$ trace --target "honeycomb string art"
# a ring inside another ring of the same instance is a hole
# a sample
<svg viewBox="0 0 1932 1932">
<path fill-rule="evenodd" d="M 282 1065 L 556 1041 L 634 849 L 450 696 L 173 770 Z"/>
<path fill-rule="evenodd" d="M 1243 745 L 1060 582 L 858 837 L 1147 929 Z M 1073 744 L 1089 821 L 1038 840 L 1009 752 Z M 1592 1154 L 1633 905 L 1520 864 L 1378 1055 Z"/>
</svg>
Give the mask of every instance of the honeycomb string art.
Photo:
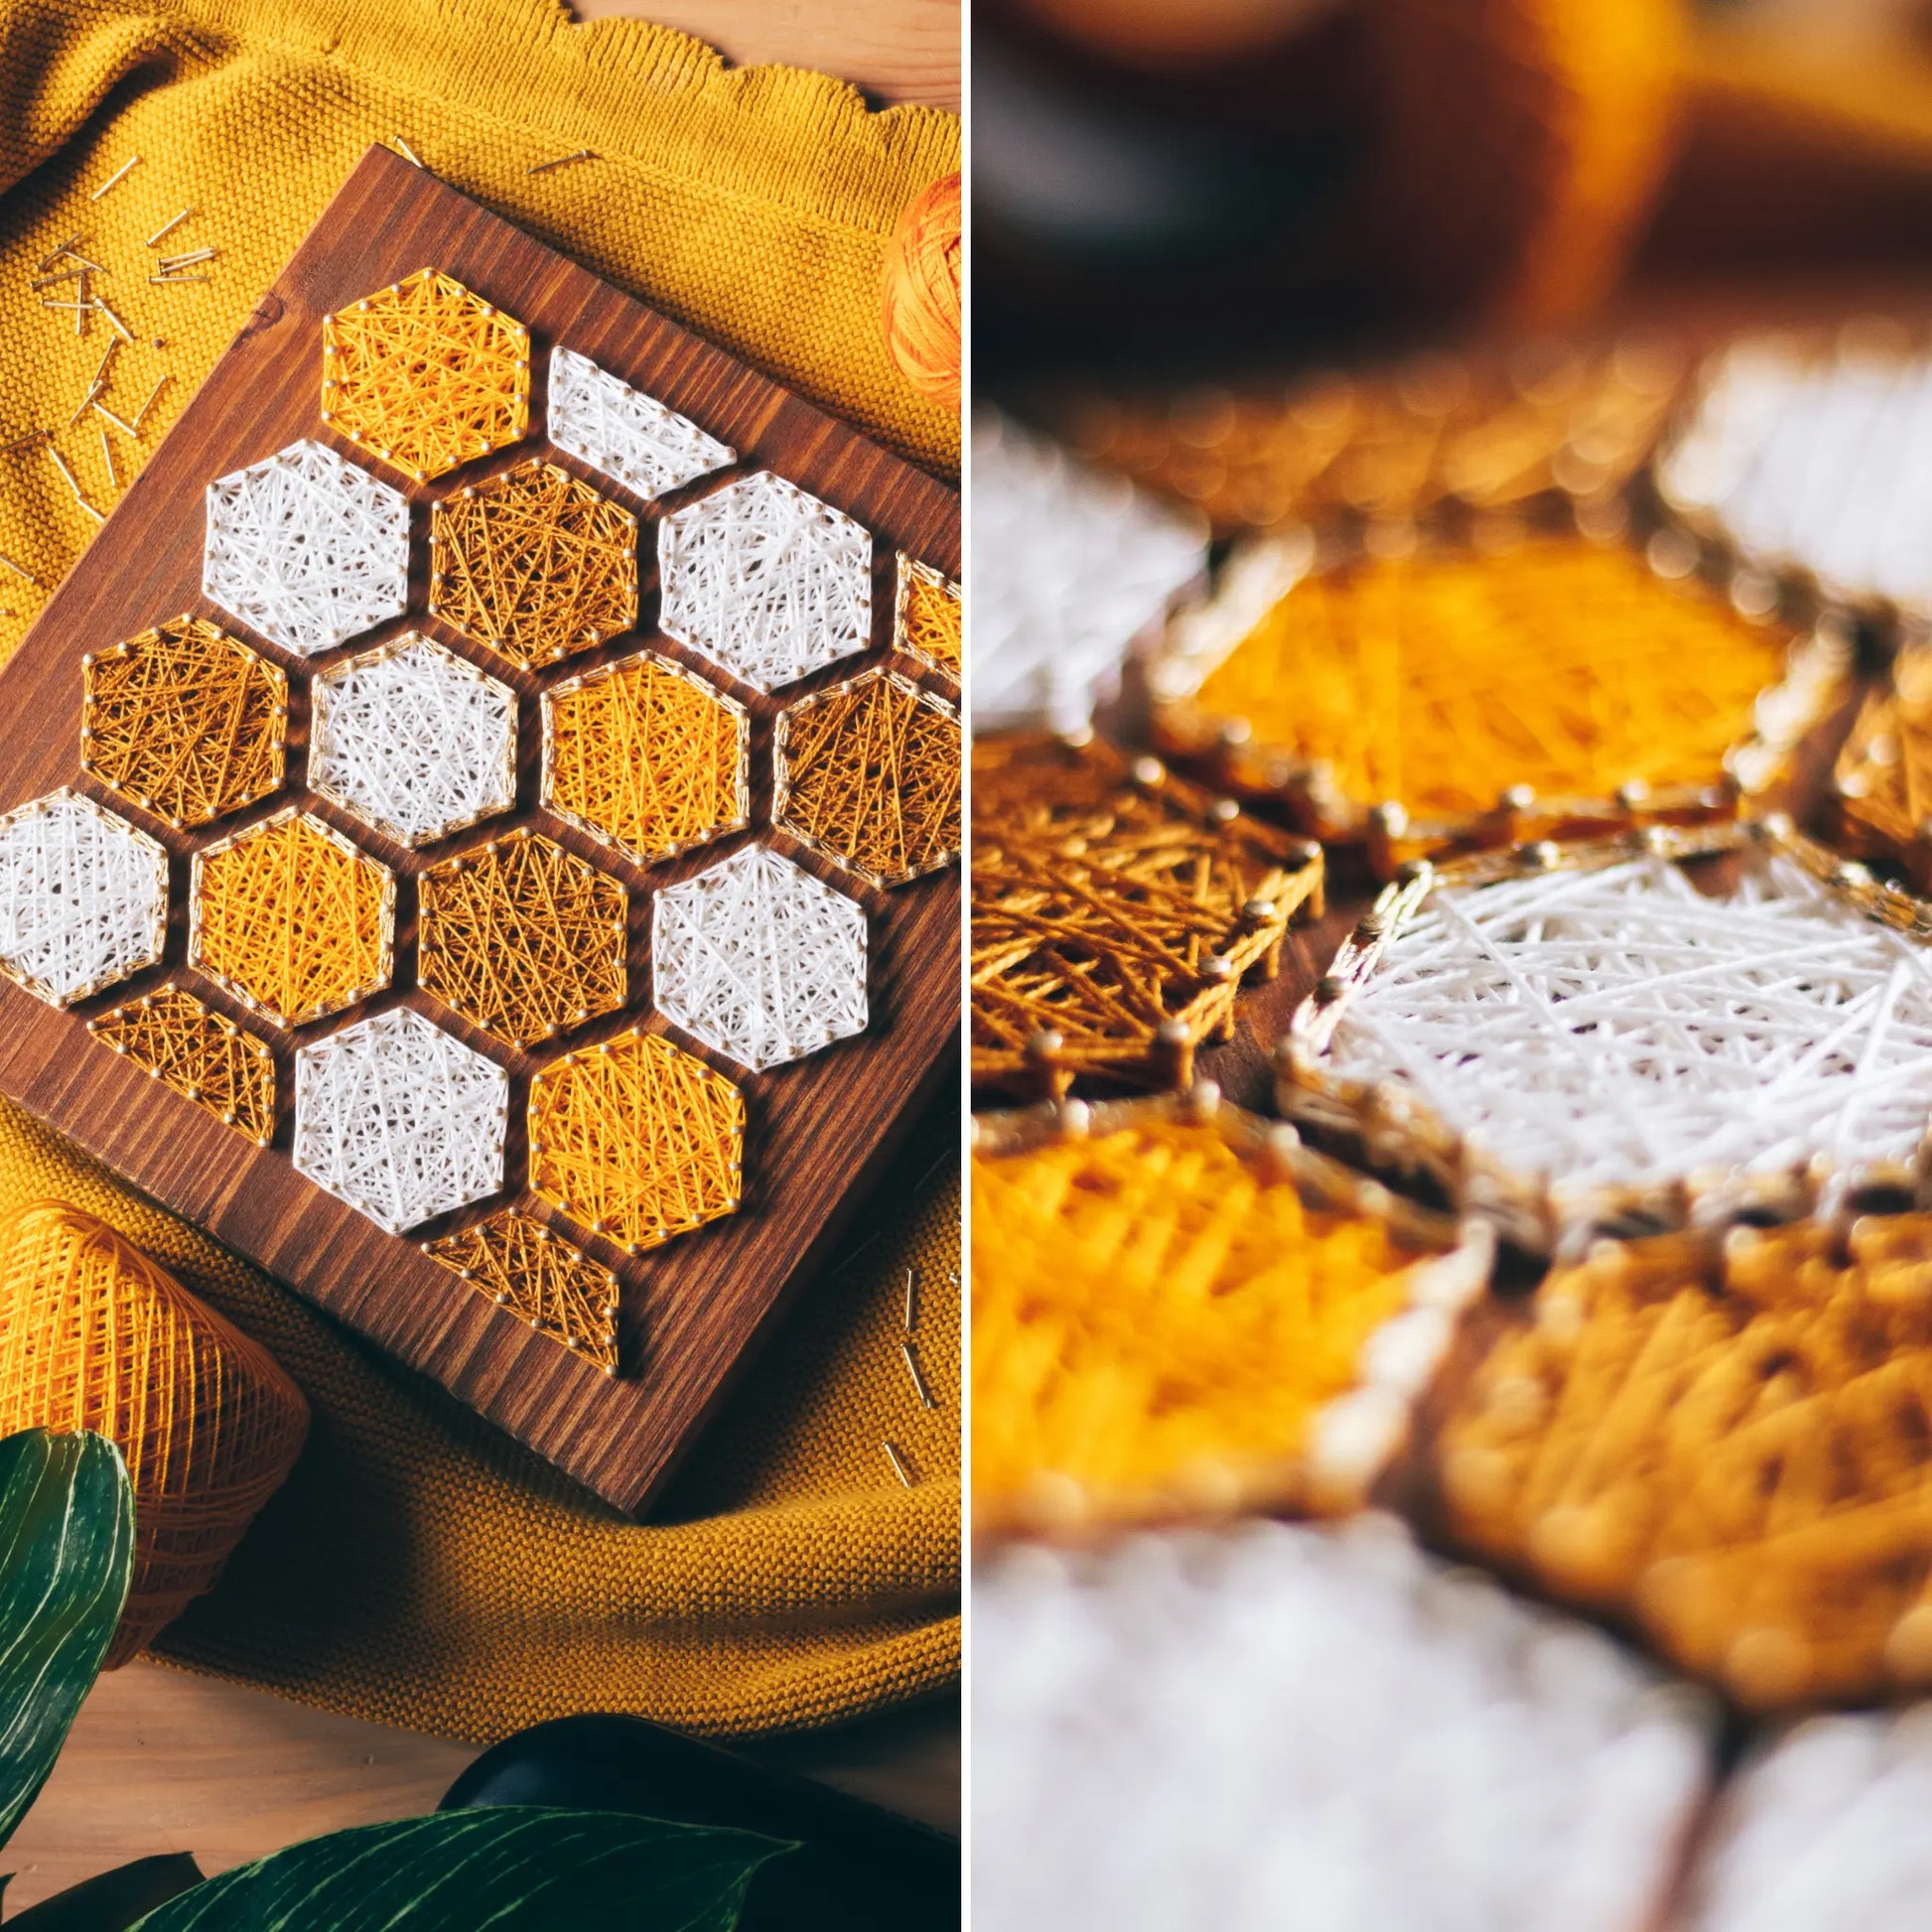
<svg viewBox="0 0 1932 1932">
<path fill-rule="evenodd" d="M 959 685 L 963 667 L 963 609 L 958 586 L 930 567 L 900 552 L 897 558 L 894 647 Z"/>
<path fill-rule="evenodd" d="M 1066 1108 L 1051 1127 L 1035 1115 L 978 1118 L 973 1153 L 973 1518 L 981 1529 L 1045 1528 L 1290 1504 L 1330 1510 L 1356 1506 L 1409 1431 L 1413 1404 L 1449 1344 L 1457 1310 L 1484 1286 L 1491 1246 L 1483 1229 L 1460 1238 L 1452 1220 L 1414 1209 L 1253 1117 L 1197 1096 Z"/>
<path fill-rule="evenodd" d="M 616 1319 L 621 1290 L 616 1277 L 545 1225 L 511 1208 L 422 1245 L 425 1253 L 445 1265 L 510 1315 L 599 1365 L 608 1376 L 619 1372 L 619 1351 Z"/>
<path fill-rule="evenodd" d="M 99 652 L 82 654 L 81 768 L 86 774 L 178 828 L 208 823 L 276 790 L 283 781 L 288 693 L 284 672 L 205 621 L 184 616 Z"/>
<path fill-rule="evenodd" d="M 896 886 L 951 863 L 960 851 L 962 743 L 959 719 L 952 707 L 891 671 L 878 668 L 801 700 L 779 716 L 774 741 L 774 823 L 876 886 Z"/>
<path fill-rule="evenodd" d="M 735 452 L 684 417 L 565 346 L 557 345 L 551 355 L 546 428 L 551 442 L 650 502 L 736 460 Z"/>
<path fill-rule="evenodd" d="M 644 867 L 750 824 L 749 782 L 750 721 L 745 707 L 664 656 L 646 651 L 553 686 L 544 694 L 541 791 L 544 807 Z"/>
<path fill-rule="evenodd" d="M 1273 976 L 1290 922 L 1321 912 L 1324 875 L 1320 848 L 1254 821 L 1149 759 L 1131 760 L 1101 742 L 1024 736 L 975 740 L 970 950 L 973 1081 L 1059 1093 L 1080 1073 L 1108 1073 L 1178 1085 L 1190 1080 L 1194 1050 L 1231 1029 L 1241 979 L 1252 972 Z"/>
<path fill-rule="evenodd" d="M 431 612 L 529 670 L 633 628 L 637 618 L 636 521 L 632 514 L 553 464 L 534 458 L 437 501 L 432 510 Z"/>
<path fill-rule="evenodd" d="M 520 1048 L 624 1004 L 626 895 L 622 886 L 548 840 L 520 828 L 507 836 L 439 863 L 419 878 L 419 985 L 473 1022 Z"/>
<path fill-rule="evenodd" d="M 1440 1476 L 1456 1536 L 1495 1559 L 1524 1568 L 1560 1596 L 1632 1616 L 1668 1656 L 1757 1709 L 1932 1682 L 1932 1469 L 1923 1449 L 1932 1424 L 1932 1216 L 1873 1214 L 1729 1233 L 1718 1245 L 1701 1232 L 1599 1246 L 1540 1288 L 1527 1322 L 1507 1329 L 1457 1396 L 1439 1440 Z"/>
<path fill-rule="evenodd" d="M 420 483 L 519 439 L 527 432 L 530 346 L 526 328 L 439 271 L 427 268 L 323 319 L 322 422 Z"/>
<path fill-rule="evenodd" d="M 280 1026 L 293 1027 L 336 1012 L 387 986 L 391 975 L 395 893 L 394 876 L 321 821 L 292 805 L 194 855 L 188 960 L 246 1006 Z"/>
<path fill-rule="evenodd" d="M 179 987 L 170 985 L 88 1022 L 88 1031 L 106 1046 L 261 1146 L 267 1146 L 274 1129 L 276 1086 L 274 1063 L 268 1045 Z"/>
<path fill-rule="evenodd" d="M 610 1238 L 634 1255 L 738 1210 L 743 1190 L 744 1100 L 735 1084 L 665 1038 L 635 1031 L 616 1040 L 566 1055 L 532 1078 L 529 1103 L 530 1185 L 537 1194 L 579 1225 Z"/>
<path fill-rule="evenodd" d="M 1884 859 L 1900 868 L 1921 891 L 1932 887 L 1932 647 L 1918 641 L 1899 648 L 1887 686 L 1867 694 L 1836 764 L 1831 782 L 1840 842 L 1854 850 Z"/>
</svg>

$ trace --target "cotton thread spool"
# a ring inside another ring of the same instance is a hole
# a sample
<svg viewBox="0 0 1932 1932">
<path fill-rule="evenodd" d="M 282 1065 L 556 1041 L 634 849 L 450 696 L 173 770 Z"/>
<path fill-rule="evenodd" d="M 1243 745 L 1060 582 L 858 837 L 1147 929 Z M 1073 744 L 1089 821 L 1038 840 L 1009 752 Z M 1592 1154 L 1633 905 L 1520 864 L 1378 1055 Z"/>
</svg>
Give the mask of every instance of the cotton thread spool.
<svg viewBox="0 0 1932 1932">
<path fill-rule="evenodd" d="M 905 209 L 888 249 L 883 286 L 883 331 L 893 361 L 915 390 L 947 408 L 957 409 L 961 401 L 962 253 L 961 181 L 957 172 L 932 183 Z"/>
<path fill-rule="evenodd" d="M 309 1430 L 309 1408 L 301 1392 L 267 1352 L 233 1328 L 104 1223 L 59 1200 L 40 1200 L 0 1214 L 0 1434 L 42 1426 L 56 1431 L 94 1430 L 115 1440 L 126 1461 L 135 1498 L 135 1561 L 131 1591 L 105 1666 L 115 1668 L 134 1657 L 195 1598 L 212 1587 L 233 1547 L 291 1469 Z"/>
</svg>

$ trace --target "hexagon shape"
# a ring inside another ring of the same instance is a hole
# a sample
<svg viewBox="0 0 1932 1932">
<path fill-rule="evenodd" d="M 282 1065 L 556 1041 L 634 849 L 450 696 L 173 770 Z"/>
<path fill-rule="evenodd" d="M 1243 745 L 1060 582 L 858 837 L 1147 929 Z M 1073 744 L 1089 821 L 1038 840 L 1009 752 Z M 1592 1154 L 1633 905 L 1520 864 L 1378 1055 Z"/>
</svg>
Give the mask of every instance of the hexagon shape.
<svg viewBox="0 0 1932 1932">
<path fill-rule="evenodd" d="M 304 439 L 255 464 L 217 479 L 207 486 L 203 594 L 280 647 L 306 657 L 329 649 L 404 612 L 407 604 L 409 512 L 403 495 L 319 443 Z"/>
<path fill-rule="evenodd" d="M 439 643 L 414 632 L 337 665 L 313 680 L 309 782 L 317 792 L 397 843 L 416 848 L 511 807 L 515 792 L 516 697 L 510 690 Z"/>
<path fill-rule="evenodd" d="M 664 1037 L 637 1032 L 570 1055 L 542 1070 L 532 1079 L 528 1112 L 531 1188 L 579 1224 L 616 1241 L 634 1255 L 736 1210 L 742 1197 L 744 1102 L 734 1083 Z"/>
<path fill-rule="evenodd" d="M 509 1089 L 506 1072 L 409 1009 L 398 1009 L 367 1019 L 302 1047 L 296 1054 L 295 1168 L 310 1179 L 394 1235 L 498 1190 L 502 1185 Z"/>
<path fill-rule="evenodd" d="M 167 857 L 156 841 L 85 796 L 64 787 L 0 816 L 0 969 L 35 996 L 58 1008 L 69 1006 L 160 960 L 168 909 Z"/>
<path fill-rule="evenodd" d="M 625 998 L 626 895 L 621 885 L 550 841 L 520 828 L 506 837 L 441 862 L 419 878 L 419 985 L 478 1025 L 520 1048 L 620 1007 Z"/>
<path fill-rule="evenodd" d="M 81 769 L 101 783 L 179 829 L 207 823 L 275 791 L 283 780 L 288 694 L 285 673 L 205 621 L 185 615 L 82 660 Z"/>
<path fill-rule="evenodd" d="M 644 867 L 743 827 L 750 823 L 749 759 L 751 724 L 745 708 L 692 672 L 658 653 L 644 652 L 553 686 L 543 697 L 542 802 L 547 809 Z"/>
<path fill-rule="evenodd" d="M 255 1012 L 283 1027 L 298 1026 L 335 1012 L 388 986 L 392 968 L 395 884 L 393 874 L 321 821 L 292 805 L 194 855 L 189 946 L 189 961 Z"/>
<path fill-rule="evenodd" d="M 650 502 L 736 460 L 736 453 L 685 417 L 559 344 L 551 349 L 546 428 L 551 443 Z"/>
<path fill-rule="evenodd" d="M 949 864 L 960 851 L 962 737 L 957 711 L 892 671 L 876 669 L 805 698 L 780 715 L 775 736 L 774 823 L 876 886 L 893 887 Z"/>
<path fill-rule="evenodd" d="M 653 908 L 652 958 L 655 1004 L 664 1015 L 698 1039 L 753 1071 L 790 1061 L 865 1030 L 868 1023 L 866 916 L 859 904 L 765 847 L 754 845 L 657 895 Z"/>
<path fill-rule="evenodd" d="M 529 670 L 633 628 L 637 618 L 636 520 L 632 514 L 553 464 L 532 459 L 439 500 L 432 510 L 431 611 L 470 636 Z"/>
<path fill-rule="evenodd" d="M 439 271 L 426 268 L 325 319 L 321 419 L 346 439 L 419 483 L 521 439 L 528 429 L 529 340 L 526 328 Z"/>
<path fill-rule="evenodd" d="M 767 692 L 868 647 L 871 639 L 871 536 L 860 524 L 774 474 L 759 472 L 733 483 L 663 521 L 659 532 L 660 627 L 755 689 Z"/>
<path fill-rule="evenodd" d="M 963 667 L 963 608 L 959 586 L 926 564 L 900 552 L 897 554 L 894 647 L 958 686 Z"/>
</svg>

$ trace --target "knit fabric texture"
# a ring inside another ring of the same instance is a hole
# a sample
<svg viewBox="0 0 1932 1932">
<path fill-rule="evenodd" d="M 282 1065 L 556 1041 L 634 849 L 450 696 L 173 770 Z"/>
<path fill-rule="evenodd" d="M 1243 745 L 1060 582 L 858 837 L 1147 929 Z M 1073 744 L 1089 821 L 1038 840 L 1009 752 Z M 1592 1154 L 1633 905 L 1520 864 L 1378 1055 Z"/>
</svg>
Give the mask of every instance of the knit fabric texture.
<svg viewBox="0 0 1932 1932">
<path fill-rule="evenodd" d="M 621 1710 L 712 1734 L 766 1731 L 830 1722 L 941 1685 L 958 1670 L 958 1116 L 949 1099 L 913 1134 L 835 1264 L 787 1312 L 646 1525 L 628 1523 L 463 1408 L 130 1188 L 14 1107 L 0 1103 L 0 1208 L 54 1195 L 106 1219 L 276 1357 L 308 1394 L 315 1423 L 299 1466 L 238 1548 L 219 1586 L 166 1633 L 159 1649 L 177 1661 L 366 1719 L 482 1741 L 572 1711 Z M 576 26 L 553 0 L 0 0 L 0 307 L 12 351 L 0 364 L 0 440 L 65 423 L 104 345 L 62 331 L 27 289 L 40 259 L 76 232 L 112 238 L 121 258 L 187 204 L 196 239 L 219 247 L 208 283 L 140 289 L 131 303 L 143 372 L 173 372 L 147 429 L 170 424 L 368 143 L 399 136 L 437 175 L 937 472 L 957 467 L 957 419 L 913 393 L 889 361 L 878 321 L 881 264 L 900 210 L 928 182 L 960 165 L 955 117 L 914 107 L 873 114 L 854 90 L 824 76 L 772 69 L 734 71 L 692 39 L 630 21 Z M 53 586 L 93 528 L 44 455 L 0 456 L 0 549 Z M 921 1271 L 915 1347 L 940 1407 L 921 1409 L 900 1356 L 906 1268 Z M 17 642 L 41 595 L 10 575 L 0 654 Z M 583 147 L 601 159 L 532 176 L 529 167 Z M 98 204 L 88 196 L 134 153 L 141 163 Z M 899 1448 L 918 1480 L 902 1487 L 880 1445 Z"/>
</svg>

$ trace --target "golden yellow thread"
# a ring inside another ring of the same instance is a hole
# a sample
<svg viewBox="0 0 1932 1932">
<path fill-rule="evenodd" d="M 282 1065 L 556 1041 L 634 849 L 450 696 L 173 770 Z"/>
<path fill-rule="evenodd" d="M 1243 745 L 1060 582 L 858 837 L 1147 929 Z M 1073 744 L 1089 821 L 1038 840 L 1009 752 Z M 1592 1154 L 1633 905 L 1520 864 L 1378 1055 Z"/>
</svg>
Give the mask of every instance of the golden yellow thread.
<svg viewBox="0 0 1932 1932">
<path fill-rule="evenodd" d="M 544 698 L 542 800 L 546 808 L 644 866 L 749 824 L 749 719 L 744 707 L 663 656 L 644 652 L 553 687 Z"/>
<path fill-rule="evenodd" d="M 949 863 L 960 849 L 962 740 L 958 716 L 950 707 L 894 673 L 877 669 L 799 701 L 780 716 L 776 734 L 774 822 L 879 886 L 897 885 Z"/>
<path fill-rule="evenodd" d="M 1898 863 L 1922 890 L 1932 887 L 1932 648 L 1907 644 L 1897 655 L 1889 688 L 1867 696 L 1837 763 L 1833 782 L 1842 831 L 1853 846 Z"/>
<path fill-rule="evenodd" d="M 527 668 L 552 662 L 634 627 L 637 616 L 636 523 L 632 514 L 555 466 L 533 459 L 441 500 L 432 511 L 431 612 Z"/>
<path fill-rule="evenodd" d="M 259 1145 L 266 1146 L 273 1133 L 276 1086 L 275 1066 L 267 1045 L 187 992 L 173 986 L 119 1007 L 87 1025 L 95 1038 Z"/>
<path fill-rule="evenodd" d="M 742 1190 L 743 1098 L 731 1082 L 661 1036 L 635 1034 L 564 1058 L 532 1079 L 529 1106 L 530 1184 L 535 1192 L 577 1222 L 637 1252 L 737 1210 Z"/>
<path fill-rule="evenodd" d="M 615 1374 L 619 1364 L 617 1323 L 619 1285 L 616 1277 L 548 1228 L 525 1214 L 509 1208 L 424 1245 L 424 1252 L 443 1264 L 512 1316 Z"/>
<path fill-rule="evenodd" d="M 102 783 L 178 827 L 204 824 L 271 793 L 283 780 L 287 686 L 284 673 L 204 620 L 184 618 L 166 622 L 98 654 L 83 655 L 82 768 Z"/>
<path fill-rule="evenodd" d="M 391 966 L 394 885 L 392 874 L 317 820 L 290 807 L 195 856 L 189 959 L 252 1009 L 283 1026 L 296 1026 L 339 1010 L 387 985 Z"/>
<path fill-rule="evenodd" d="M 528 428 L 529 338 L 522 325 L 477 297 L 447 275 L 428 268 L 323 320 L 322 420 L 357 445 L 420 483 L 521 438 Z"/>
<path fill-rule="evenodd" d="M 429 868 L 420 881 L 419 985 L 482 1027 L 520 1047 L 623 1005 L 626 898 L 623 887 L 544 838 L 521 831 Z"/>
<path fill-rule="evenodd" d="M 898 552 L 895 618 L 895 647 L 958 683 L 962 664 L 963 615 L 959 589 L 932 568 Z"/>
</svg>

